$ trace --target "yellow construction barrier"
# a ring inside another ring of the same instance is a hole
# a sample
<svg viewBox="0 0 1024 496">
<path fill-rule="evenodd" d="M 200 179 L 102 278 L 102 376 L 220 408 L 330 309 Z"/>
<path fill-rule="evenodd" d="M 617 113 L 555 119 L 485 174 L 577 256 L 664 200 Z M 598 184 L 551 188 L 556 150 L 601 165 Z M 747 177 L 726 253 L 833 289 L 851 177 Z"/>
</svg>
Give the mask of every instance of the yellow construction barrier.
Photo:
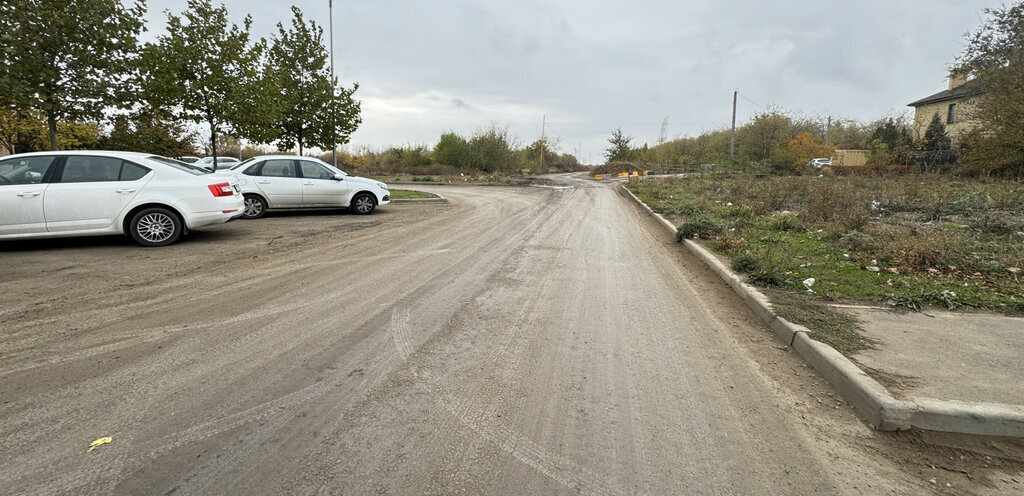
<svg viewBox="0 0 1024 496">
<path fill-rule="evenodd" d="M 600 174 L 596 174 L 594 177 L 595 180 L 602 180 L 603 178 L 604 177 Z"/>
<path fill-rule="evenodd" d="M 618 174 L 618 177 L 623 178 L 625 178 L 629 176 L 629 173 L 627 172 L 623 172 Z"/>
</svg>

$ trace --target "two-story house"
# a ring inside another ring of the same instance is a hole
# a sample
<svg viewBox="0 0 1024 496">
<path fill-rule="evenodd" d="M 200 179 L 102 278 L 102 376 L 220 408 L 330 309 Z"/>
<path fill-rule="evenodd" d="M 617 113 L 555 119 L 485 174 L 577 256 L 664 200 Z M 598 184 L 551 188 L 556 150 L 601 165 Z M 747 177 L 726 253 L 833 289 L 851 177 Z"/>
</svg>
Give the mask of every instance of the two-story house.
<svg viewBox="0 0 1024 496">
<path fill-rule="evenodd" d="M 946 132 L 955 143 L 961 136 L 975 126 L 970 117 L 972 107 L 970 99 L 979 93 L 977 85 L 962 76 L 950 75 L 948 89 L 908 104 L 915 109 L 913 129 L 917 137 L 922 137 L 934 115 L 938 114 L 942 121 L 946 126 Z"/>
</svg>

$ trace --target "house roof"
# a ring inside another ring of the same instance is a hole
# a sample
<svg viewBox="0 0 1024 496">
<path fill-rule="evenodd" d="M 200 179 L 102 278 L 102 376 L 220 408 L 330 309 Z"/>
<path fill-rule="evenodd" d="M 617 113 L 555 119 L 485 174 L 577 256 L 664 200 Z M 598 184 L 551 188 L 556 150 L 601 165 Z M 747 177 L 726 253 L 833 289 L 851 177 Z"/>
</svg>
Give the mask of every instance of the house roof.
<svg viewBox="0 0 1024 496">
<path fill-rule="evenodd" d="M 908 106 L 917 107 L 933 103 L 951 100 L 955 100 L 973 96 L 981 92 L 974 80 L 971 80 L 950 90 L 943 91 L 913 102 L 908 104 Z"/>
</svg>

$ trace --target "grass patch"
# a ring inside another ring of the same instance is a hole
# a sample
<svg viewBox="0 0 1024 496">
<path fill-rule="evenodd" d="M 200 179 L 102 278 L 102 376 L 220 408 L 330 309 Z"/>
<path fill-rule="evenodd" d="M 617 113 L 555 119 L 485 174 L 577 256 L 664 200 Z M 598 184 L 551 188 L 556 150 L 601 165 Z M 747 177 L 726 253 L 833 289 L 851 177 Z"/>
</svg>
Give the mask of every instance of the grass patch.
<svg viewBox="0 0 1024 496">
<path fill-rule="evenodd" d="M 859 323 L 855 318 L 832 309 L 818 299 L 800 294 L 776 291 L 768 292 L 776 314 L 789 321 L 806 327 L 811 330 L 811 338 L 829 345 L 845 355 L 849 356 L 863 350 L 873 348 L 874 342 L 860 333 Z"/>
<path fill-rule="evenodd" d="M 413 199 L 436 198 L 437 196 L 432 194 L 423 192 L 410 190 L 392 189 L 390 191 L 392 200 L 401 199 Z"/>
<path fill-rule="evenodd" d="M 1024 199 L 1024 183 L 999 181 L 950 181 L 948 176 L 912 175 L 897 177 L 715 176 L 650 179 L 626 186 L 639 198 L 678 226 L 678 237 L 697 238 L 711 249 L 730 258 L 735 271 L 745 273 L 752 283 L 803 294 L 805 279 L 814 278 L 815 297 L 825 301 L 846 301 L 918 309 L 930 305 L 951 309 L 976 308 L 1016 315 L 1024 314 Z"/>
</svg>

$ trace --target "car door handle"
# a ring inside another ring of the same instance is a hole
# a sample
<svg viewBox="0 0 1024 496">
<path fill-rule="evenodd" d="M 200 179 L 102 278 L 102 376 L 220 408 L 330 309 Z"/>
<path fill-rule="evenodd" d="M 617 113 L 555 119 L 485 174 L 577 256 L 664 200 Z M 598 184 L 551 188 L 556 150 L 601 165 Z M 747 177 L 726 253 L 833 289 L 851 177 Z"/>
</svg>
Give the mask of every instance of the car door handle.
<svg viewBox="0 0 1024 496">
<path fill-rule="evenodd" d="M 302 184 L 307 185 L 314 185 L 314 183 L 312 182 L 305 182 Z"/>
<path fill-rule="evenodd" d="M 137 190 L 133 188 L 134 189 L 121 189 L 115 190 L 115 192 L 120 193 L 133 193 Z"/>
<path fill-rule="evenodd" d="M 259 184 L 270 184 L 270 181 L 268 180 L 257 180 L 259 181 L 255 181 Z"/>
<path fill-rule="evenodd" d="M 18 194 L 17 196 L 22 197 L 35 197 L 40 195 L 43 193 L 42 192 L 35 192 L 23 192 Z"/>
</svg>

